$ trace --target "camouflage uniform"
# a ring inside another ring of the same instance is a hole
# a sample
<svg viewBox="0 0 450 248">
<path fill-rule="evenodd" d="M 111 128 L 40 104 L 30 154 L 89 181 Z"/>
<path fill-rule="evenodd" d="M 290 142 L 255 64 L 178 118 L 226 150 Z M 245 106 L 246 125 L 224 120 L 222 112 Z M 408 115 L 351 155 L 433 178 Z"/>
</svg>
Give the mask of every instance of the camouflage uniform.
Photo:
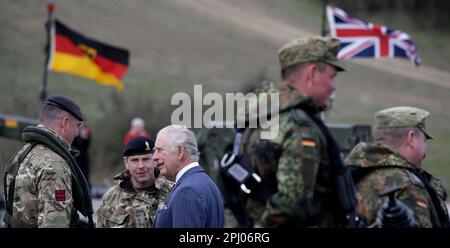
<svg viewBox="0 0 450 248">
<path fill-rule="evenodd" d="M 305 118 L 301 124 L 297 123 L 288 109 L 300 105 L 309 107 L 319 113 L 322 109 L 311 98 L 304 95 L 287 85 L 277 87 L 273 84 L 269 84 L 263 91 L 269 93 L 280 93 L 279 135 L 274 139 L 270 140 L 260 139 L 261 129 L 248 129 L 243 145 L 243 152 L 249 154 L 251 163 L 257 170 L 263 181 L 273 185 L 268 187 L 275 193 L 269 197 L 266 206 L 249 199 L 246 206 L 247 212 L 256 222 L 255 227 L 295 226 L 300 227 L 314 226 L 321 227 L 333 227 L 335 224 L 333 207 L 323 200 L 329 198 L 332 191 L 330 183 L 330 171 L 327 165 L 328 156 L 326 150 L 326 141 L 320 130 L 312 120 Z M 297 109 L 293 111 L 302 111 Z"/>
<path fill-rule="evenodd" d="M 414 213 L 417 222 L 420 227 L 439 227 L 438 219 L 436 215 L 436 211 L 426 190 L 423 183 L 412 171 L 414 170 L 427 174 L 434 189 L 438 193 L 443 209 L 446 209 L 445 201 L 447 197 L 447 193 L 439 180 L 422 170 L 407 162 L 405 158 L 399 154 L 380 144 L 373 144 L 361 143 L 352 150 L 346 160 L 347 164 L 369 169 L 373 169 L 357 183 L 357 197 L 358 201 L 357 210 L 361 215 L 367 219 L 368 223 L 373 225 L 375 221 L 377 212 L 384 201 L 387 200 L 378 196 L 379 193 L 395 186 L 399 186 L 403 189 L 396 195 L 398 199 L 408 206 Z"/>
<path fill-rule="evenodd" d="M 22 221 L 31 226 L 44 227 L 70 227 L 72 214 L 76 214 L 74 207 L 72 195 L 72 176 L 70 168 L 63 158 L 42 144 L 37 144 L 31 150 L 19 166 L 19 168 L 15 182 L 14 198 L 13 203 L 12 216 Z M 64 145 L 68 150 L 71 146 L 61 137 L 52 130 L 42 125 L 36 126 L 50 134 Z M 14 157 L 13 160 L 17 160 L 19 156 L 31 143 L 27 143 Z M 4 190 L 8 191 L 11 184 L 12 176 L 8 174 L 6 180 L 7 188 Z"/>
<path fill-rule="evenodd" d="M 417 223 L 420 227 L 444 227 L 449 224 L 447 208 L 445 202 L 447 194 L 439 180 L 416 165 L 407 161 L 407 158 L 389 148 L 384 142 L 388 142 L 386 135 L 392 134 L 381 134 L 381 137 L 374 137 L 380 141 L 374 144 L 361 143 L 352 150 L 346 159 L 346 163 L 357 168 L 356 172 L 360 172 L 358 178 L 356 178 L 357 186 L 357 197 L 358 201 L 357 210 L 361 215 L 367 219 L 368 224 L 375 224 L 377 211 L 386 199 L 381 198 L 378 194 L 395 186 L 399 186 L 401 190 L 396 197 L 412 210 L 415 216 Z M 426 139 L 433 139 L 432 134 L 425 128 L 425 120 L 429 113 L 421 109 L 410 107 L 395 107 L 379 111 L 375 115 L 375 131 L 382 131 L 382 129 L 405 128 L 416 128 L 420 130 L 424 133 Z M 430 185 L 432 191 L 427 190 L 426 185 Z M 437 200 L 433 201 L 435 195 Z"/>
<path fill-rule="evenodd" d="M 117 184 L 108 190 L 103 197 L 101 206 L 97 211 L 97 227 L 106 228 L 152 228 L 159 205 L 164 203 L 165 200 L 174 184 L 174 183 L 162 177 L 157 177 L 155 185 L 146 188 L 142 191 L 136 192 L 131 183 L 131 175 L 127 169 L 114 178 L 117 182 Z"/>
<path fill-rule="evenodd" d="M 278 87 L 273 84 L 268 85 L 262 89 L 261 93 L 279 93 L 279 120 L 278 135 L 273 139 L 261 139 L 262 128 L 248 128 L 244 138 L 242 153 L 249 155 L 251 163 L 267 186 L 270 195 L 265 204 L 249 199 L 246 205 L 247 212 L 255 222 L 255 227 L 280 227 L 284 226 L 305 227 L 313 226 L 320 227 L 334 227 L 336 223 L 336 207 L 332 202 L 336 197 L 334 192 L 327 152 L 327 140 L 318 125 L 303 111 L 318 114 L 325 109 L 308 96 L 295 89 L 286 82 L 281 82 Z M 300 63 L 324 62 L 334 66 L 338 72 L 345 70 L 336 57 L 340 42 L 335 39 L 317 37 L 297 39 L 284 45 L 278 52 L 281 69 L 285 70 Z M 256 109 L 249 109 L 247 113 L 253 113 Z M 272 118 L 275 113 L 271 113 Z"/>
</svg>

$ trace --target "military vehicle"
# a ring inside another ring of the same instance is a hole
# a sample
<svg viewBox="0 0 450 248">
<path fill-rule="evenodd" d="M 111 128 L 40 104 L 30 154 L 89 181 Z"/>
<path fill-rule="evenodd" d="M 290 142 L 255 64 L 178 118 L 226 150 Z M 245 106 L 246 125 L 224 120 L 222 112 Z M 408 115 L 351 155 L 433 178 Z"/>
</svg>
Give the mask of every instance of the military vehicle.
<svg viewBox="0 0 450 248">
<path fill-rule="evenodd" d="M 12 139 L 21 140 L 22 138 L 22 132 L 25 127 L 30 126 L 34 126 L 38 125 L 38 120 L 36 119 L 17 116 L 12 115 L 0 114 L 0 137 L 8 138 Z"/>
<path fill-rule="evenodd" d="M 345 158 L 351 150 L 360 142 L 365 142 L 369 143 L 372 142 L 372 133 L 370 125 L 362 124 L 355 124 L 333 123 L 326 123 L 332 134 L 340 147 Z"/>
<path fill-rule="evenodd" d="M 235 134 L 235 130 L 231 128 L 203 128 L 196 133 L 198 145 L 200 152 L 200 162 L 208 173 L 213 179 L 216 179 L 219 167 L 219 162 L 222 157 L 227 151 L 231 151 L 233 145 Z M 362 124 L 326 123 L 341 149 L 345 158 L 351 150 L 360 142 L 372 142 L 372 133 L 370 125 Z"/>
<path fill-rule="evenodd" d="M 0 114 L 0 137 L 5 138 L 16 140 L 22 140 L 22 132 L 25 127 L 30 126 L 34 126 L 38 125 L 38 120 L 36 119 L 18 116 L 12 115 Z M 3 194 L 3 182 L 0 186 L 0 228 L 4 226 L 3 219 L 5 204 Z"/>
<path fill-rule="evenodd" d="M 197 141 L 200 152 L 200 163 L 213 180 L 218 184 L 222 191 L 225 190 L 220 177 L 220 166 L 221 160 L 224 154 L 233 150 L 233 145 L 236 132 L 233 128 L 204 128 L 196 132 Z M 331 123 L 326 123 L 341 149 L 344 157 L 360 142 L 372 142 L 372 134 L 370 125 Z M 230 206 L 226 204 L 225 208 L 226 212 L 226 227 L 236 227 L 240 226 L 235 216 L 231 213 Z"/>
</svg>

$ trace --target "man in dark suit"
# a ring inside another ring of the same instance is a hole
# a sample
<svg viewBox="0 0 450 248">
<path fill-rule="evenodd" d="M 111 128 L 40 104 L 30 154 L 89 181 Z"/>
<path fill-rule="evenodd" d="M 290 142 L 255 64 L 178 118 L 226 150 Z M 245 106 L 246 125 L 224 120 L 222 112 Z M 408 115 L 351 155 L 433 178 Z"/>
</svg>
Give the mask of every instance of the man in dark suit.
<svg viewBox="0 0 450 248">
<path fill-rule="evenodd" d="M 165 204 L 159 207 L 155 225 L 156 228 L 220 228 L 224 227 L 224 212 L 222 196 L 217 186 L 212 180 L 198 164 L 199 154 L 196 139 L 194 133 L 185 127 L 177 125 L 171 125 L 160 130 L 156 138 L 155 151 L 153 158 L 160 170 L 161 175 L 176 182 Z"/>
</svg>

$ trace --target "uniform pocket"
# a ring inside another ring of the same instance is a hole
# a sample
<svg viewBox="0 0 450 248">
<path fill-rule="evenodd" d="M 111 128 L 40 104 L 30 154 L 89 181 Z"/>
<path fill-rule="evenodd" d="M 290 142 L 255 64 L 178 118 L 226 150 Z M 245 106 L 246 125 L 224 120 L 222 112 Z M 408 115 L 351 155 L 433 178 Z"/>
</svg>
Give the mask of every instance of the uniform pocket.
<svg viewBox="0 0 450 248">
<path fill-rule="evenodd" d="M 109 217 L 109 222 L 111 223 L 110 227 L 115 228 L 126 228 L 129 221 L 129 219 L 130 213 L 122 209 L 113 209 L 111 210 L 111 214 Z"/>
<path fill-rule="evenodd" d="M 128 225 L 130 217 L 130 213 L 122 209 L 105 208 L 101 208 L 97 213 L 98 217 L 98 221 L 97 225 L 98 227 L 115 228 L 123 228 L 128 227 Z"/>
</svg>

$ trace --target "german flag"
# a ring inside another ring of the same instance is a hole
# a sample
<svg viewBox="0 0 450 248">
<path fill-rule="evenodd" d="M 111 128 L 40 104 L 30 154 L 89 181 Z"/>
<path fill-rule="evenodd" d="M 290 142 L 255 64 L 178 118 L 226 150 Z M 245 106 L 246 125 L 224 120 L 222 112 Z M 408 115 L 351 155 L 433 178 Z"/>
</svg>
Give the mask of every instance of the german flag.
<svg viewBox="0 0 450 248">
<path fill-rule="evenodd" d="M 302 139 L 302 145 L 305 146 L 310 147 L 314 147 L 316 146 L 316 142 L 315 140 L 311 138 L 306 138 L 306 137 Z"/>
<path fill-rule="evenodd" d="M 91 79 L 103 85 L 111 85 L 119 89 L 123 89 L 122 76 L 126 73 L 128 68 L 129 54 L 127 50 L 115 47 L 87 38 L 80 34 L 70 29 L 59 21 L 55 19 L 50 33 L 51 39 L 48 69 L 52 71 L 66 73 Z"/>
</svg>

